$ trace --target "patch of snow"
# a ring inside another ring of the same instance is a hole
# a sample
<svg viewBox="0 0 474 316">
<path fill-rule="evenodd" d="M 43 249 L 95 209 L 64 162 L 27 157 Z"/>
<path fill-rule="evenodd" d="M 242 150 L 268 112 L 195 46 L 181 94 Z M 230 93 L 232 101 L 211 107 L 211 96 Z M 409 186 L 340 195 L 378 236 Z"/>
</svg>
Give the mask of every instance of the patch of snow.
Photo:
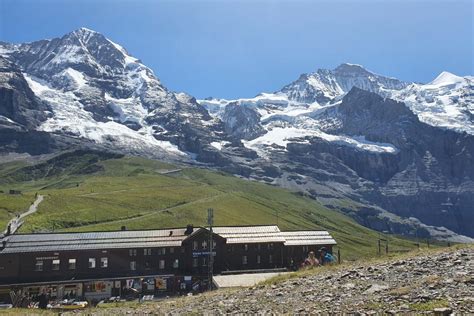
<svg viewBox="0 0 474 316">
<path fill-rule="evenodd" d="M 361 136 L 352 137 L 343 135 L 336 135 L 328 134 L 316 129 L 311 130 L 303 128 L 287 127 L 275 127 L 267 132 L 267 133 L 253 140 L 243 142 L 246 147 L 257 151 L 263 157 L 267 156 L 266 153 L 266 147 L 273 145 L 277 145 L 285 148 L 290 142 L 295 142 L 295 138 L 317 137 L 325 140 L 329 142 L 333 142 L 338 144 L 376 153 L 387 153 L 394 154 L 398 152 L 397 148 L 391 144 L 383 143 L 377 143 L 365 140 L 365 137 Z M 308 139 L 302 141 L 307 143 Z"/>
<path fill-rule="evenodd" d="M 11 51 L 5 47 L 1 46 L 0 47 L 0 55 L 5 55 L 11 53 Z"/>
<path fill-rule="evenodd" d="M 112 143 L 116 146 L 138 151 L 158 152 L 169 153 L 181 156 L 188 156 L 179 150 L 177 146 L 167 141 L 158 140 L 153 136 L 154 132 L 151 126 L 147 126 L 137 131 L 135 131 L 122 124 L 113 121 L 103 122 L 95 121 L 91 113 L 85 110 L 73 92 L 66 92 L 53 89 L 45 85 L 31 76 L 25 75 L 26 80 L 36 95 L 47 102 L 51 107 L 54 113 L 54 116 L 45 121 L 38 129 L 43 131 L 52 132 L 60 131 L 91 140 L 97 143 Z M 143 117 L 145 112 L 135 106 L 133 99 L 115 99 L 106 95 L 108 101 L 114 103 L 122 112 L 123 118 L 134 118 L 139 120 Z"/>
<path fill-rule="evenodd" d="M 412 84 L 400 91 L 392 91 L 389 96 L 394 99 L 405 103 L 420 120 L 425 123 L 434 126 L 468 133 L 474 135 L 474 126 L 472 118 L 474 115 L 474 101 L 472 97 L 472 88 L 474 85 L 474 78 L 469 76 L 465 77 L 460 77 L 447 72 L 444 72 L 429 84 Z"/>
<path fill-rule="evenodd" d="M 220 151 L 225 145 L 230 144 L 230 142 L 226 141 L 221 141 L 217 142 L 211 142 L 210 145 Z"/>
<path fill-rule="evenodd" d="M 76 83 L 76 87 L 79 89 L 83 86 L 87 84 L 87 82 L 85 79 L 84 74 L 76 70 L 69 67 L 65 71 L 64 69 L 64 74 L 71 79 Z"/>
<path fill-rule="evenodd" d="M 4 120 L 10 123 L 16 124 L 18 124 L 9 118 L 5 116 L 1 115 L 0 116 L 0 120 Z"/>
<path fill-rule="evenodd" d="M 427 85 L 439 86 L 450 85 L 460 83 L 464 82 L 464 78 L 453 74 L 449 72 L 443 71 L 443 72 L 431 82 Z"/>
<path fill-rule="evenodd" d="M 138 97 L 132 97 L 123 99 L 119 99 L 111 97 L 108 93 L 105 93 L 105 99 L 110 107 L 118 114 L 121 122 L 125 122 L 128 121 L 133 122 L 142 123 L 145 118 L 148 114 L 148 112 L 143 106 Z"/>
<path fill-rule="evenodd" d="M 138 63 L 139 61 L 137 58 L 130 56 L 124 48 L 120 45 L 114 42 L 109 39 L 107 39 L 112 45 L 124 55 L 125 63 L 126 65 L 134 63 Z"/>
<path fill-rule="evenodd" d="M 31 76 L 25 73 L 23 73 L 24 76 L 30 88 L 34 93 L 36 96 L 40 96 L 43 92 L 54 91 L 54 89 L 49 86 L 46 82 L 40 79 Z"/>
</svg>

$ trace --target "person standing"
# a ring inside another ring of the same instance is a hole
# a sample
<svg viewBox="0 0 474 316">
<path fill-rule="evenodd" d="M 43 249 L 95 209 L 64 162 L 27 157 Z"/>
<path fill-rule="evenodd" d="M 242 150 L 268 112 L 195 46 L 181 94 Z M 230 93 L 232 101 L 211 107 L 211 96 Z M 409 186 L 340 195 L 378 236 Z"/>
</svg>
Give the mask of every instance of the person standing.
<svg viewBox="0 0 474 316">
<path fill-rule="evenodd" d="M 45 289 L 43 289 L 43 290 L 40 296 L 39 295 L 39 300 L 38 307 L 41 309 L 46 309 L 49 302 L 49 299 L 47 294 L 46 293 Z"/>
</svg>

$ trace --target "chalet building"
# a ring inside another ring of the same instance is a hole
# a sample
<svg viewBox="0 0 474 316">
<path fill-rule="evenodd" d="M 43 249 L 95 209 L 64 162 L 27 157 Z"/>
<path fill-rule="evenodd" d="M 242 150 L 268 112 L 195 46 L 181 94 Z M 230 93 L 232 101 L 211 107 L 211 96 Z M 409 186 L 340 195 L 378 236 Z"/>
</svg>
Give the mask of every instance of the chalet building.
<svg viewBox="0 0 474 316">
<path fill-rule="evenodd" d="M 99 299 L 112 296 L 121 296 L 130 288 L 145 294 L 151 294 L 187 292 L 207 287 L 210 253 L 213 255 L 213 274 L 236 273 L 248 271 L 288 269 L 299 265 L 310 251 L 316 251 L 324 246 L 329 252 L 336 243 L 327 231 L 303 231 L 281 232 L 277 226 L 258 226 L 214 227 L 212 237 L 208 228 L 188 226 L 189 227 L 154 230 L 72 233 L 15 234 L 3 238 L 0 245 L 0 302 L 4 300 L 8 293 L 13 289 L 20 289 L 34 295 L 45 289 L 53 296 L 60 298 L 66 295 L 84 297 L 88 299 Z M 210 245 L 212 239 L 212 250 Z"/>
</svg>

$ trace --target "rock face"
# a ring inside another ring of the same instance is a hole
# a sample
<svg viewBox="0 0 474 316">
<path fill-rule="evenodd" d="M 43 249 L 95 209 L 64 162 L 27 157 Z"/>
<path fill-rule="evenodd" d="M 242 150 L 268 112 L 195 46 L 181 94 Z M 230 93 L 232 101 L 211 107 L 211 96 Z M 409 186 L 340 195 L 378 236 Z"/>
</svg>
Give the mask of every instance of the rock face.
<svg viewBox="0 0 474 316">
<path fill-rule="evenodd" d="M 249 107 L 242 107 L 235 103 L 231 103 L 226 105 L 222 120 L 224 123 L 226 133 L 238 139 L 245 139 L 243 140 L 253 139 L 265 133 L 265 131 L 260 124 L 261 115 L 255 110 Z"/>
<path fill-rule="evenodd" d="M 42 103 L 35 95 L 32 91 L 20 70 L 15 64 L 4 58 L 0 57 L 0 123 L 7 125 L 14 125 L 17 123 L 27 128 L 32 128 L 36 127 L 42 122 L 46 120 L 49 109 L 46 104 Z"/>
<path fill-rule="evenodd" d="M 222 107 L 231 104 L 235 107 L 247 108 L 261 115 L 261 120 L 254 126 L 265 129 L 263 134 L 242 140 L 245 146 L 256 151 L 259 158 L 247 164 L 253 171 L 248 176 L 305 192 L 311 196 L 350 215 L 363 224 L 372 228 L 413 236 L 428 233 L 418 220 L 427 225 L 442 226 L 458 233 L 473 237 L 474 231 L 467 223 L 473 222 L 472 196 L 474 192 L 473 177 L 474 136 L 471 132 L 473 108 L 471 77 L 459 77 L 444 73 L 427 85 L 411 84 L 374 74 L 357 65 L 344 64 L 333 70 L 319 70 L 314 73 L 302 75 L 298 80 L 271 94 L 263 93 L 254 98 L 229 101 L 208 99 L 200 102 L 211 110 L 215 117 L 222 118 Z M 347 198 L 358 202 L 349 207 L 338 207 L 338 201 Z M 269 174 L 260 169 L 266 163 L 271 163 L 277 172 Z M 460 113 L 448 118 L 443 114 L 451 111 Z M 433 113 L 442 113 L 438 120 L 430 119 L 437 116 Z M 425 103 L 434 101 L 436 109 Z M 400 216 L 395 218 L 386 212 Z M 233 119 L 226 114 L 226 120 Z"/>
<path fill-rule="evenodd" d="M 158 309 L 160 313 L 171 314 L 203 314 L 207 315 L 238 314 L 310 314 L 314 315 L 341 314 L 358 314 L 373 315 L 386 314 L 395 315 L 404 314 L 408 315 L 426 313 L 438 315 L 463 314 L 470 314 L 474 312 L 474 277 L 474 252 L 472 248 L 463 250 L 453 250 L 443 253 L 423 255 L 378 263 L 362 263 L 336 267 L 331 269 L 317 268 L 303 276 L 292 278 L 272 284 L 263 284 L 248 288 L 221 290 L 186 298 L 170 299 L 139 307 L 133 311 L 140 314 L 154 313 Z M 109 310 L 110 313 L 123 314 L 132 312 L 125 307 Z"/>
<path fill-rule="evenodd" d="M 372 228 L 407 235 L 431 235 L 458 241 L 473 240 L 455 233 L 474 237 L 473 215 L 474 193 L 474 137 L 473 78 L 444 73 L 428 84 L 409 83 L 375 74 L 358 65 L 343 64 L 332 70 L 321 69 L 305 75 L 274 93 L 262 93 L 254 98 L 233 100 L 214 99 L 198 100 L 184 93 L 173 92 L 164 87 L 152 71 L 123 48 L 95 31 L 82 28 L 58 38 L 22 44 L 0 43 L 0 153 L 15 152 L 41 154 L 73 147 L 89 147 L 203 165 L 241 176 L 290 188 L 319 201 L 331 208 L 348 214 L 361 223 Z"/>
<path fill-rule="evenodd" d="M 353 150 L 349 147 L 331 146 L 330 142 L 318 140 L 311 141 L 306 156 L 310 154 L 315 161 L 323 153 L 328 153 L 347 166 L 361 178 L 370 182 L 355 190 L 365 199 L 403 217 L 415 217 L 427 224 L 435 226 L 444 226 L 459 233 L 472 236 L 473 232 L 470 223 L 474 221 L 474 215 L 472 211 L 474 170 L 474 137 L 452 131 L 439 129 L 420 122 L 416 116 L 403 104 L 354 87 L 344 98 L 339 106 L 329 109 L 329 113 L 323 113 L 320 117 L 323 126 L 328 118 L 334 125 L 325 132 L 353 136 L 362 136 L 367 140 L 377 143 L 392 143 L 397 149 L 397 153 L 370 153 Z M 289 147 L 293 154 L 291 160 L 298 161 L 302 150 Z"/>
<path fill-rule="evenodd" d="M 385 91 L 396 90 L 400 90 L 408 86 L 408 83 L 402 82 L 396 79 L 384 77 L 370 72 L 359 65 L 345 63 L 332 70 L 320 69 L 313 73 L 301 75 L 298 80 L 282 88 L 280 91 L 287 95 L 289 100 L 305 103 L 310 103 L 317 102 L 321 104 L 326 103 L 339 96 L 350 91 L 354 87 L 381 94 L 386 95 Z"/>
<path fill-rule="evenodd" d="M 184 159 L 189 156 L 188 152 L 198 154 L 199 150 L 211 141 L 222 128 L 195 99 L 183 93 L 174 93 L 167 90 L 154 75 L 152 71 L 135 58 L 129 55 L 124 48 L 106 38 L 101 34 L 85 28 L 81 28 L 59 38 L 15 45 L 4 44 L 0 46 L 4 56 L 21 68 L 29 86 L 36 96 L 51 109 L 52 116 L 36 129 L 43 131 L 63 134 L 93 142 L 101 146 L 116 148 L 130 153 L 161 157 L 170 156 Z M 23 101 L 23 108 L 28 108 L 28 104 Z M 17 90 L 21 90 L 21 85 L 16 85 Z"/>
</svg>

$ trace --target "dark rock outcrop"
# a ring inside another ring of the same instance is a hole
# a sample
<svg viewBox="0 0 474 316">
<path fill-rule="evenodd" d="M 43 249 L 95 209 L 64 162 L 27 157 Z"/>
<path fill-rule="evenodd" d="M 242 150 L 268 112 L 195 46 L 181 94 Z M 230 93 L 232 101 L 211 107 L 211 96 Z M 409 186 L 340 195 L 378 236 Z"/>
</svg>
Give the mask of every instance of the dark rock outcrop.
<svg viewBox="0 0 474 316">
<path fill-rule="evenodd" d="M 225 107 L 225 111 L 222 118 L 224 125 L 226 133 L 238 139 L 242 139 L 249 140 L 257 137 L 265 133 L 265 129 L 261 126 L 260 121 L 261 115 L 254 109 L 244 105 L 240 105 L 235 103 L 230 103 Z"/>
</svg>

